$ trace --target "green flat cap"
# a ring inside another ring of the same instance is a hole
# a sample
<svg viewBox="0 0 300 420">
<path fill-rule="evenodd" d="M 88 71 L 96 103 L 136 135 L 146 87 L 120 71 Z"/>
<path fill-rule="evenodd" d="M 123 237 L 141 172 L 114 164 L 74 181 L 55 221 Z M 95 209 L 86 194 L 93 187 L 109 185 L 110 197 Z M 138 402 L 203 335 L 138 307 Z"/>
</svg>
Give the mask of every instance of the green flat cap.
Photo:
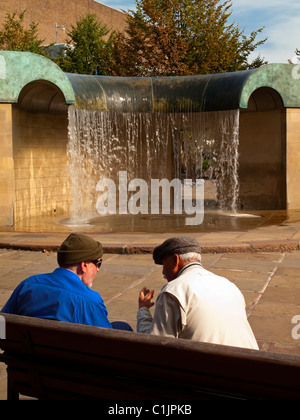
<svg viewBox="0 0 300 420">
<path fill-rule="evenodd" d="M 154 249 L 153 254 L 153 258 L 156 264 L 163 265 L 163 259 L 168 256 L 171 256 L 175 254 L 181 255 L 186 253 L 193 252 L 201 254 L 201 248 L 197 240 L 193 238 L 187 237 L 173 237 L 168 239 Z"/>
<path fill-rule="evenodd" d="M 88 236 L 80 234 L 72 233 L 68 237 L 62 244 L 57 253 L 57 259 L 58 263 L 61 267 L 70 265 L 86 261 L 92 261 L 100 259 L 103 255 L 103 249 L 101 243 L 97 242 L 92 238 Z"/>
</svg>

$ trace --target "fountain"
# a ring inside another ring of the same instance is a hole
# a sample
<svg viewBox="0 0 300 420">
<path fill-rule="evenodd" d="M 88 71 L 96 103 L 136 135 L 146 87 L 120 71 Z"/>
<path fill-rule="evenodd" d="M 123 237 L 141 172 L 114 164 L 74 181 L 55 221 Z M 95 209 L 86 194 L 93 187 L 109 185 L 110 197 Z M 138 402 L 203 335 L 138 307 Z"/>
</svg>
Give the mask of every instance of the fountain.
<svg viewBox="0 0 300 420">
<path fill-rule="evenodd" d="M 296 157 L 299 152 L 300 141 L 297 128 L 300 121 L 299 83 L 292 65 L 274 64 L 251 70 L 226 74 L 161 78 L 122 78 L 65 74 L 51 61 L 31 53 L 0 52 L 0 114 L 3 129 L 1 137 L 2 156 L 0 169 L 2 205 L 1 225 L 22 229 L 25 221 L 47 216 L 70 226 L 82 223 L 100 223 L 100 229 L 132 230 L 149 229 L 186 229 L 181 217 L 153 217 L 122 215 L 101 217 L 97 214 L 98 182 L 106 178 L 116 183 L 120 173 L 126 173 L 128 182 L 133 179 L 144 180 L 149 186 L 152 179 L 189 180 L 195 185 L 198 179 L 205 178 L 207 185 L 216 190 L 211 198 L 204 197 L 210 226 L 222 227 L 228 217 L 240 226 L 238 221 L 243 213 L 259 215 L 264 211 L 279 209 L 296 209 L 300 207 L 300 195 L 297 182 L 299 170 Z M 216 211 L 226 215 L 221 222 L 216 221 Z"/>
<path fill-rule="evenodd" d="M 194 183 L 203 177 L 216 183 L 216 198 L 219 208 L 236 212 L 238 208 L 238 151 L 239 129 L 239 109 L 230 110 L 202 111 L 201 97 L 192 89 L 195 83 L 200 86 L 204 83 L 202 77 L 166 78 L 159 79 L 143 78 L 120 78 L 85 76 L 67 74 L 77 96 L 76 106 L 69 107 L 69 132 L 68 155 L 70 159 L 70 170 L 73 195 L 73 223 L 91 218 L 96 209 L 97 193 L 97 184 L 101 178 L 108 178 L 117 183 L 117 173 L 125 170 L 129 179 L 144 179 L 149 186 L 152 179 L 188 179 Z"/>
<path fill-rule="evenodd" d="M 221 209 L 237 210 L 238 194 L 238 134 L 239 110 L 208 113 L 190 113 L 186 112 L 176 113 L 157 112 L 153 113 L 129 112 L 86 111 L 70 106 L 69 111 L 69 139 L 67 150 L 70 163 L 70 172 L 73 194 L 73 220 L 81 219 L 90 215 L 96 210 L 97 184 L 102 178 L 108 178 L 117 183 L 117 173 L 125 170 L 129 179 L 143 179 L 149 184 L 152 179 L 190 179 L 194 182 L 204 176 L 208 179 L 215 180 L 217 187 L 217 201 Z M 205 157 L 207 169 L 203 169 Z"/>
</svg>

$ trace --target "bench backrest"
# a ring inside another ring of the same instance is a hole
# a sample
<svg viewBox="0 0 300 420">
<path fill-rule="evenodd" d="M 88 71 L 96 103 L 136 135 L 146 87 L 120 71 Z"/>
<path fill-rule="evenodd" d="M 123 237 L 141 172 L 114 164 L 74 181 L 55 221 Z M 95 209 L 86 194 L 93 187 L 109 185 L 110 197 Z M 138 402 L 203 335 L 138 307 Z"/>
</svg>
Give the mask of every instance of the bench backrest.
<svg viewBox="0 0 300 420">
<path fill-rule="evenodd" d="M 40 398 L 83 398 L 144 399 L 173 398 L 202 399 L 231 397 L 251 399 L 300 398 L 300 357 L 190 341 L 178 339 L 158 337 L 131 332 L 105 329 L 13 315 L 1 314 L 6 319 L 6 339 L 0 341 L 0 348 L 5 352 L 0 357 L 8 366 L 9 394 L 15 392 Z"/>
</svg>

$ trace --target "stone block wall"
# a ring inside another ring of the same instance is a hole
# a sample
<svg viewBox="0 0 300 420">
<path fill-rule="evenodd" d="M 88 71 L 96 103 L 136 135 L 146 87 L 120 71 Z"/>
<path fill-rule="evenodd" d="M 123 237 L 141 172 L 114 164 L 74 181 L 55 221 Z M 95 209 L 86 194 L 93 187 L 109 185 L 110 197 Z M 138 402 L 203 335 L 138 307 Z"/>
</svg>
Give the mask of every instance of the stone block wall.
<svg viewBox="0 0 300 420">
<path fill-rule="evenodd" d="M 14 189 L 14 165 L 12 141 L 12 112 L 10 104 L 0 104 L 0 125 L 1 129 L 0 136 L 0 148 L 1 152 L 0 157 L 0 226 L 12 226 L 13 224 Z"/>
<path fill-rule="evenodd" d="M 300 208 L 300 203 L 299 172 L 300 168 L 299 164 L 300 160 L 300 109 L 296 108 L 290 108 L 286 110 L 286 148 L 287 182 L 287 208 L 291 210 L 298 209 Z"/>
<path fill-rule="evenodd" d="M 67 115 L 63 114 L 55 114 L 29 113 L 25 111 L 21 111 L 15 108 L 13 111 L 13 145 L 15 180 L 15 221 L 35 216 L 67 213 L 70 209 L 71 194 L 67 170 L 68 162 L 66 153 L 67 137 Z"/>
<path fill-rule="evenodd" d="M 239 170 L 240 194 L 240 204 L 242 209 L 255 210 L 286 209 L 286 179 L 285 156 L 285 110 L 277 109 L 279 110 L 248 112 L 242 112 L 240 122 Z"/>
</svg>

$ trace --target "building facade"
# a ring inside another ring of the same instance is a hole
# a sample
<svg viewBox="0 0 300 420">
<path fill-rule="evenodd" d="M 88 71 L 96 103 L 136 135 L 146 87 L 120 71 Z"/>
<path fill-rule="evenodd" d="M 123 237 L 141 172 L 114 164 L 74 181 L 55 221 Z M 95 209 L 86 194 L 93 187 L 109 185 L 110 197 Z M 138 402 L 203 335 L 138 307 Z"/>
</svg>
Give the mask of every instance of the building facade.
<svg viewBox="0 0 300 420">
<path fill-rule="evenodd" d="M 45 39 L 44 44 L 57 43 L 64 43 L 66 36 L 66 32 L 80 19 L 88 13 L 92 13 L 96 15 L 101 22 L 114 30 L 123 31 L 125 26 L 125 14 L 119 11 L 93 0 L 0 0 L 0 25 L 4 22 L 6 14 L 16 12 L 19 14 L 26 9 L 25 19 L 24 21 L 26 28 L 32 21 L 39 24 L 38 28 L 39 32 L 39 38 Z M 64 26 L 65 31 L 61 30 Z"/>
</svg>

